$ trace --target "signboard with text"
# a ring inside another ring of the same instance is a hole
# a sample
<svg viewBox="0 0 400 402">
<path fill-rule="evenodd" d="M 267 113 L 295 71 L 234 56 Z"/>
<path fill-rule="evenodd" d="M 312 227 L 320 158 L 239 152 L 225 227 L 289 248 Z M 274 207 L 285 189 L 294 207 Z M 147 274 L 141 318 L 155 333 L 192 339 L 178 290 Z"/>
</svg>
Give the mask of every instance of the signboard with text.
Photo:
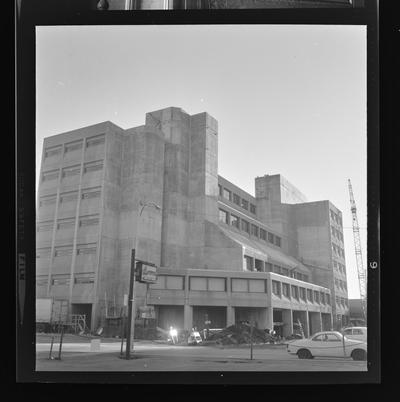
<svg viewBox="0 0 400 402">
<path fill-rule="evenodd" d="M 157 281 L 157 267 L 153 265 L 145 264 L 147 263 L 138 262 L 137 265 L 136 275 L 137 281 L 144 283 L 156 283 Z"/>
</svg>

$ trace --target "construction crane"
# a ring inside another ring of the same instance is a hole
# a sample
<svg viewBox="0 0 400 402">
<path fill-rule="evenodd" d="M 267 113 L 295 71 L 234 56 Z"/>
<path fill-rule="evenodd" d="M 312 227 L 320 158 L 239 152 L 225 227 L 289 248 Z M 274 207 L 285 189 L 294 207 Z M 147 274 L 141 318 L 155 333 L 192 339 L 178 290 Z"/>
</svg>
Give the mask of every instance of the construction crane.
<svg viewBox="0 0 400 402">
<path fill-rule="evenodd" d="M 367 276 L 363 266 L 360 235 L 358 220 L 357 215 L 357 210 L 355 202 L 351 182 L 348 178 L 348 183 L 350 198 L 351 210 L 352 216 L 353 230 L 355 249 L 356 260 L 358 276 L 359 283 L 359 287 L 361 303 L 361 308 L 364 320 L 367 321 L 367 305 L 366 307 L 367 299 Z"/>
</svg>

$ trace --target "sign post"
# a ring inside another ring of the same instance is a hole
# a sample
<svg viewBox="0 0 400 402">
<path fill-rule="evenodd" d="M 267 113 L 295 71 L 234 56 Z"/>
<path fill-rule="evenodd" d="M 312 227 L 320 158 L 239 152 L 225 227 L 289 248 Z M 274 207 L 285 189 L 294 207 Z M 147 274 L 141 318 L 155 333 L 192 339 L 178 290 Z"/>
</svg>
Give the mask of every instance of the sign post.
<svg viewBox="0 0 400 402">
<path fill-rule="evenodd" d="M 135 279 L 135 249 L 132 249 L 131 260 L 130 280 L 129 284 L 128 307 L 128 316 L 127 329 L 128 329 L 126 345 L 126 359 L 128 360 L 130 359 L 131 343 L 133 348 L 134 326 L 134 320 L 132 319 L 133 311 L 133 295 Z"/>
</svg>

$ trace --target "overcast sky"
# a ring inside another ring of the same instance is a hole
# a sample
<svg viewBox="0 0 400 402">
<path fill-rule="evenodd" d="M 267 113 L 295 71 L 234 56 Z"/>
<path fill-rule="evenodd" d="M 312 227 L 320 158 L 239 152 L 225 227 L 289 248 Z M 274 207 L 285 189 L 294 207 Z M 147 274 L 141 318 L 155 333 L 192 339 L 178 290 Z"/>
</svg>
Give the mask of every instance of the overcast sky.
<svg viewBox="0 0 400 402">
<path fill-rule="evenodd" d="M 266 174 L 281 174 L 312 201 L 328 199 L 342 211 L 344 229 L 349 298 L 358 298 L 359 294 L 347 179 L 351 179 L 357 205 L 364 259 L 366 265 L 366 29 L 362 26 L 249 25 L 199 25 L 195 26 L 77 26 L 37 27 L 37 122 L 36 126 L 37 180 L 39 175 L 43 138 L 49 136 L 108 120 L 125 129 L 143 124 L 147 112 L 171 106 L 180 107 L 190 114 L 206 111 L 219 121 L 219 174 L 254 196 L 254 177 Z"/>
</svg>

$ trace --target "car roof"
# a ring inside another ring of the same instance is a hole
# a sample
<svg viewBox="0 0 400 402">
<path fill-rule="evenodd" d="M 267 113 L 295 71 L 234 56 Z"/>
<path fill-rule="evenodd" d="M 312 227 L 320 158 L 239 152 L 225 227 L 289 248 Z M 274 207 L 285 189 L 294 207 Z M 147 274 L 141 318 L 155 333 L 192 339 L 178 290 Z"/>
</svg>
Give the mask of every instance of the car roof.
<svg viewBox="0 0 400 402">
<path fill-rule="evenodd" d="M 362 329 L 367 330 L 367 327 L 363 326 L 352 326 L 344 328 L 344 330 L 349 329 Z"/>
<path fill-rule="evenodd" d="M 328 334 L 343 335 L 338 331 L 323 331 L 316 333 L 313 335 L 312 336 L 312 337 L 317 336 L 323 334 Z"/>
</svg>

